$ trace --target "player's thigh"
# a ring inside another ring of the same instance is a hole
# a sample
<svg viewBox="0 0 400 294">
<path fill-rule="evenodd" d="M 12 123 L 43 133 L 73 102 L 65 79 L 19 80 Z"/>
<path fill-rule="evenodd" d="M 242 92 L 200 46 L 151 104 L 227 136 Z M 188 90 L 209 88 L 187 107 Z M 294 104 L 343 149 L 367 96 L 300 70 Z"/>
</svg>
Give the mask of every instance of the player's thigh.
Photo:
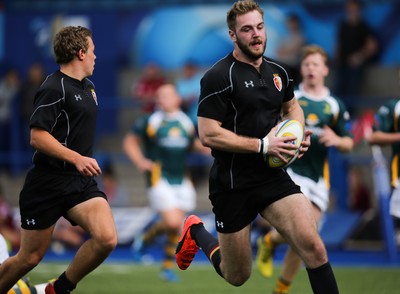
<svg viewBox="0 0 400 294">
<path fill-rule="evenodd" d="M 36 230 L 31 230 L 21 229 L 21 242 L 19 251 L 18 256 L 27 260 L 33 257 L 38 259 L 38 262 L 45 254 L 52 239 L 52 234 L 54 229 L 54 225 L 46 229 Z"/>
<path fill-rule="evenodd" d="M 75 206 L 68 211 L 68 217 L 74 222 L 82 227 L 86 231 L 94 238 L 104 239 L 102 241 L 109 241 L 116 238 L 116 232 L 114 220 L 112 212 L 107 200 L 102 197 L 94 197 Z"/>
<path fill-rule="evenodd" d="M 306 243 L 312 242 L 316 238 L 318 238 L 317 226 L 311 202 L 302 194 L 294 194 L 281 199 L 271 204 L 263 211 L 262 215 L 270 222 L 272 226 L 276 228 L 287 241 L 296 247 Z"/>
<path fill-rule="evenodd" d="M 228 272 L 232 274 L 245 272 L 246 273 L 251 272 L 252 262 L 252 252 L 250 240 L 250 224 L 240 231 L 232 233 L 218 233 L 218 238 L 219 242 L 222 265 L 224 272 Z"/>
<path fill-rule="evenodd" d="M 184 181 L 179 186 L 178 184 L 176 188 L 178 200 L 178 207 L 182 210 L 186 212 L 188 212 L 193 211 L 196 207 L 196 191 L 192 183 L 189 179 L 184 179 Z"/>
<path fill-rule="evenodd" d="M 186 215 L 186 213 L 180 209 L 176 208 L 171 208 L 173 209 L 169 209 L 160 211 L 160 215 L 165 226 L 169 229 L 180 231 L 181 227 Z"/>
<path fill-rule="evenodd" d="M 157 184 L 153 186 L 148 189 L 149 202 L 151 207 L 155 210 L 160 212 L 161 211 L 171 209 L 177 207 L 177 201 L 176 192 L 173 187 L 173 186 L 168 183 L 165 179 L 161 178 L 157 183 Z"/>
<path fill-rule="evenodd" d="M 393 191 L 390 200 L 390 214 L 398 218 L 400 218 L 400 184 L 398 183 L 396 187 Z"/>
</svg>

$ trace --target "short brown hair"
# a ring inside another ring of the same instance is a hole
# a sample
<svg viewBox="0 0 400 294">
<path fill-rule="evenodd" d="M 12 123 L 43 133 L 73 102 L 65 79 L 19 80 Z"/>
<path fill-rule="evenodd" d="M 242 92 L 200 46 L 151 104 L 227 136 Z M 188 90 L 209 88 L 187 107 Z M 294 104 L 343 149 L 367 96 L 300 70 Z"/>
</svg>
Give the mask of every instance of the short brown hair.
<svg viewBox="0 0 400 294">
<path fill-rule="evenodd" d="M 252 11 L 257 10 L 263 17 L 264 13 L 264 12 L 257 2 L 250 0 L 242 0 L 234 3 L 230 10 L 227 13 L 227 24 L 229 29 L 233 31 L 235 30 L 237 16 L 245 14 Z"/>
<path fill-rule="evenodd" d="M 53 42 L 53 48 L 56 59 L 56 64 L 64 64 L 68 63 L 73 60 L 81 49 L 86 52 L 89 46 L 87 39 L 88 37 L 92 37 L 92 34 L 90 30 L 84 27 L 80 26 L 68 26 L 61 29 L 56 35 Z"/>
<path fill-rule="evenodd" d="M 325 65 L 327 65 L 328 67 L 329 62 L 329 58 L 325 50 L 321 47 L 317 45 L 307 45 L 302 48 L 302 51 L 301 60 L 303 60 L 307 57 L 312 54 L 319 54 L 323 57 Z"/>
</svg>

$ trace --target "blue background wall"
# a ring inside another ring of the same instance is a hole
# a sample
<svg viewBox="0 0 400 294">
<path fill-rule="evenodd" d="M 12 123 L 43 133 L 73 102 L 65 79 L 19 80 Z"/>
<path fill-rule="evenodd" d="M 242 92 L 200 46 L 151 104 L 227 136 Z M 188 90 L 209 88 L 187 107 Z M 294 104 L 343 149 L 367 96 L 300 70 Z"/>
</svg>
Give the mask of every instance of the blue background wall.
<svg viewBox="0 0 400 294">
<path fill-rule="evenodd" d="M 102 75 L 114 74 L 116 69 L 127 66 L 141 66 L 150 61 L 157 61 L 166 69 L 178 69 L 186 59 L 195 59 L 205 66 L 211 65 L 225 53 L 231 51 L 231 43 L 228 36 L 225 20 L 226 11 L 230 8 L 229 4 L 207 5 L 166 6 L 159 8 L 138 7 L 126 9 L 82 9 L 70 7 L 56 10 L 43 8 L 33 11 L 25 8 L 4 10 L 0 16 L 0 61 L 2 65 L 16 66 L 24 70 L 31 61 L 40 60 L 46 63 L 49 69 L 54 68 L 51 51 L 52 28 L 70 24 L 80 24 L 87 25 L 93 30 L 96 43 L 96 51 L 100 70 L 96 71 L 96 77 L 104 88 L 105 94 L 112 94 L 114 90 Z M 285 15 L 290 12 L 295 12 L 300 16 L 308 42 L 321 44 L 332 56 L 335 45 L 337 23 L 343 16 L 343 5 L 334 3 L 326 5 L 314 4 L 289 4 L 281 5 L 273 4 L 263 5 L 268 36 L 267 55 L 274 57 L 279 37 L 285 34 Z M 387 3 L 365 5 L 364 16 L 376 31 L 383 46 L 379 62 L 385 65 L 400 65 L 400 29 L 400 3 Z"/>
<path fill-rule="evenodd" d="M 228 37 L 225 19 L 226 12 L 232 4 L 174 5 L 140 5 L 134 1 L 97 1 L 95 6 L 93 1 L 16 1 L 5 1 L 6 5 L 2 6 L 0 1 L 0 75 L 9 67 L 19 68 L 23 78 L 30 63 L 40 60 L 49 72 L 56 70 L 52 55 L 51 41 L 55 31 L 65 25 L 85 25 L 93 30 L 97 56 L 95 73 L 93 79 L 101 96 L 100 108 L 105 105 L 110 109 L 116 99 L 120 69 L 132 68 L 139 69 L 149 62 L 157 62 L 166 70 L 178 70 L 188 59 L 195 60 L 204 67 L 210 66 L 225 54 L 232 50 L 232 44 Z M 296 12 L 300 17 L 308 42 L 322 45 L 332 57 L 335 46 L 337 24 L 344 15 L 343 4 L 338 1 L 325 1 L 323 5 L 318 1 L 303 1 L 300 5 L 298 1 L 282 1 L 287 4 L 274 4 L 263 4 L 268 37 L 267 55 L 275 57 L 279 38 L 286 34 L 285 17 L 289 12 Z M 375 30 L 382 45 L 382 50 L 377 62 L 384 66 L 400 66 L 400 60 L 400 3 L 394 1 L 372 2 L 364 7 L 364 16 Z M 110 110 L 105 120 L 99 123 L 100 133 L 115 131 L 117 112 Z"/>
</svg>

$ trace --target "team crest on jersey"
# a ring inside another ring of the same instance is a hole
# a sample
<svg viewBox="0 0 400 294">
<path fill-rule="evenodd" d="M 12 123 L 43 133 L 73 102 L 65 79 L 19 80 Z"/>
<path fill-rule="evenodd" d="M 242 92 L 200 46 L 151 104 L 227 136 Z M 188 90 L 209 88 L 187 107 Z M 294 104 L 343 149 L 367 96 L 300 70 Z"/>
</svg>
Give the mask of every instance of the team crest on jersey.
<svg viewBox="0 0 400 294">
<path fill-rule="evenodd" d="M 92 96 L 96 103 L 97 106 L 97 97 L 94 89 L 91 89 Z"/>
<path fill-rule="evenodd" d="M 282 89 L 282 80 L 280 76 L 278 75 L 280 74 L 273 74 L 274 77 L 273 78 L 274 84 L 278 91 L 281 91 Z"/>
<path fill-rule="evenodd" d="M 332 114 L 332 110 L 330 105 L 329 104 L 325 104 L 323 111 L 325 114 Z"/>
<path fill-rule="evenodd" d="M 310 126 L 315 126 L 319 123 L 319 119 L 317 114 L 313 113 L 311 113 L 307 115 L 306 120 L 306 124 Z"/>
<path fill-rule="evenodd" d="M 169 134 L 170 137 L 180 137 L 181 135 L 181 130 L 179 128 L 175 127 L 174 127 L 170 129 L 168 134 Z"/>
</svg>

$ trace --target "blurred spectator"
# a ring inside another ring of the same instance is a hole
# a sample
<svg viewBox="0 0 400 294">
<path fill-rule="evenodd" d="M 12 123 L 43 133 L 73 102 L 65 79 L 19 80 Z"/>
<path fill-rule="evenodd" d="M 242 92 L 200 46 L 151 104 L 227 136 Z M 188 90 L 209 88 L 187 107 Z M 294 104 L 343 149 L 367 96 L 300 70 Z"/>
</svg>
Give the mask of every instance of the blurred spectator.
<svg viewBox="0 0 400 294">
<path fill-rule="evenodd" d="M 372 201 L 371 197 L 370 190 L 366 185 L 363 179 L 361 168 L 357 167 L 351 167 L 348 172 L 349 180 L 349 205 L 351 210 L 356 211 L 363 212 L 367 211 L 372 208 Z"/>
<path fill-rule="evenodd" d="M 21 114 L 24 120 L 25 121 L 29 121 L 29 118 L 32 113 L 33 105 L 33 100 L 36 93 L 42 83 L 46 79 L 45 69 L 41 63 L 32 63 L 28 69 L 27 76 L 26 80 L 22 83 L 21 90 Z"/>
<path fill-rule="evenodd" d="M 20 83 L 20 78 L 19 74 L 17 70 L 12 68 L 7 71 L 0 81 L 0 154 L 3 152 L 8 152 L 10 149 L 9 143 L 10 141 L 10 133 L 12 109 L 15 100 L 19 91 Z"/>
<path fill-rule="evenodd" d="M 378 43 L 374 33 L 367 22 L 362 17 L 362 8 L 359 0 L 347 0 L 345 6 L 346 17 L 339 23 L 337 36 L 336 61 L 337 70 L 336 75 L 336 93 L 343 98 L 351 114 L 356 105 L 354 105 L 354 98 L 361 94 L 360 93 L 364 73 L 368 65 L 376 55 L 378 51 Z"/>
<path fill-rule="evenodd" d="M 182 99 L 181 109 L 190 117 L 196 127 L 197 125 L 197 108 L 198 100 L 200 93 L 200 82 L 202 75 L 196 63 L 192 61 L 187 61 L 184 65 L 182 69 L 181 76 L 178 77 L 176 81 L 177 90 Z"/>
<path fill-rule="evenodd" d="M 20 232 L 19 228 L 15 223 L 14 218 L 13 209 L 7 200 L 5 196 L 1 186 L 0 187 L 0 233 L 5 239 L 11 248 L 11 249 L 15 250 L 19 248 L 20 242 Z"/>
<path fill-rule="evenodd" d="M 32 113 L 34 96 L 42 83 L 46 78 L 44 66 L 40 63 L 32 63 L 28 69 L 27 76 L 26 80 L 22 84 L 20 94 L 20 100 L 21 98 L 20 106 L 20 110 L 22 125 L 22 130 L 23 138 L 22 138 L 24 145 L 25 149 L 30 149 L 29 140 L 30 134 L 28 124 L 29 126 L 29 120 Z"/>
<path fill-rule="evenodd" d="M 155 93 L 160 86 L 165 83 L 166 79 L 161 69 L 158 65 L 154 63 L 150 63 L 144 68 L 142 76 L 139 79 L 133 86 L 131 91 L 133 98 L 141 104 L 142 110 L 145 113 L 150 113 L 154 110 L 155 104 Z"/>
<path fill-rule="evenodd" d="M 379 148 L 378 146 L 390 146 L 391 150 L 390 168 L 390 182 L 392 190 L 392 194 L 390 200 L 390 213 L 392 215 L 400 220 L 400 119 L 399 121 L 400 116 L 398 110 L 400 106 L 400 98 L 395 98 L 386 102 L 380 106 L 376 113 L 375 119 L 372 130 L 370 132 L 366 132 L 365 137 L 366 141 L 371 145 L 372 151 L 376 153 Z M 382 185 L 382 187 L 376 187 L 377 191 L 379 189 L 384 190 L 382 179 L 379 179 L 377 183 Z M 374 156 L 375 161 L 377 161 L 378 156 Z M 375 162 L 377 166 L 380 163 Z"/>
<path fill-rule="evenodd" d="M 277 49 L 277 59 L 282 62 L 288 65 L 292 73 L 294 80 L 295 85 L 298 85 L 300 81 L 300 66 L 301 50 L 302 46 L 306 43 L 304 35 L 302 29 L 301 22 L 297 14 L 288 14 L 286 21 L 286 25 L 288 34 L 282 38 L 280 43 Z"/>
<path fill-rule="evenodd" d="M 126 207 L 131 205 L 127 188 L 119 183 L 118 179 L 116 175 L 115 170 L 111 163 L 106 163 L 104 167 L 102 167 L 102 175 L 100 180 L 99 178 L 99 185 L 104 192 L 106 193 L 108 201 L 111 207 Z"/>
</svg>

